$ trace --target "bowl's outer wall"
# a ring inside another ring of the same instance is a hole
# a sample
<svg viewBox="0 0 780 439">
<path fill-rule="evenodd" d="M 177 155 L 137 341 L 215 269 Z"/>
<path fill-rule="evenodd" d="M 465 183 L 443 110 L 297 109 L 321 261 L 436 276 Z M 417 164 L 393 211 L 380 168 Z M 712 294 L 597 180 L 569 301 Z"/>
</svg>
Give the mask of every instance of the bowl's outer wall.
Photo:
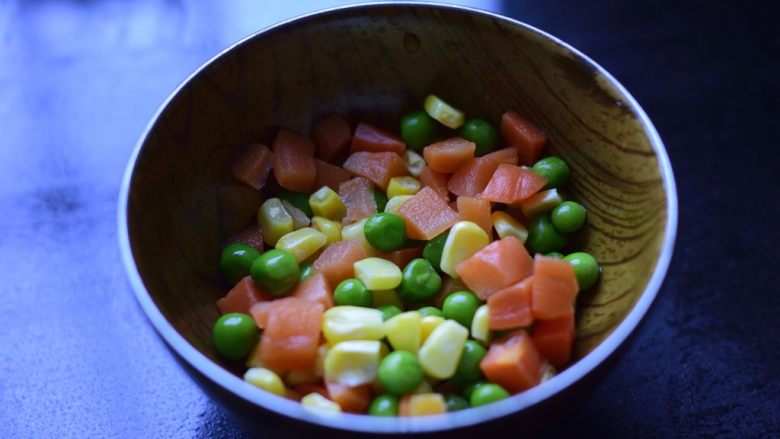
<svg viewBox="0 0 780 439">
<path fill-rule="evenodd" d="M 550 152 L 566 159 L 573 174 L 564 196 L 582 202 L 588 210 L 588 226 L 570 238 L 570 248 L 592 252 L 604 268 L 598 285 L 578 298 L 576 358 L 586 355 L 618 325 L 643 292 L 657 263 L 664 235 L 667 201 L 656 157 L 642 123 L 609 82 L 576 55 L 537 34 L 487 16 L 463 14 L 453 10 L 388 6 L 359 11 L 346 10 L 307 18 L 292 25 L 278 27 L 238 45 L 207 66 L 174 96 L 146 137 L 133 172 L 128 205 L 128 223 L 133 255 L 146 288 L 167 320 L 197 349 L 218 362 L 210 343 L 211 326 L 218 315 L 215 303 L 227 290 L 218 272 L 219 247 L 238 225 L 252 220 L 253 209 L 240 213 L 225 211 L 232 201 L 223 186 L 233 184 L 228 172 L 230 160 L 249 141 L 271 144 L 275 131 L 284 126 L 308 135 L 311 122 L 332 111 L 346 115 L 354 123 L 363 120 L 394 131 L 403 112 L 418 108 L 428 93 L 438 94 L 471 116 L 479 116 L 497 124 L 504 110 L 514 109 L 539 125 L 549 137 Z"/>
</svg>

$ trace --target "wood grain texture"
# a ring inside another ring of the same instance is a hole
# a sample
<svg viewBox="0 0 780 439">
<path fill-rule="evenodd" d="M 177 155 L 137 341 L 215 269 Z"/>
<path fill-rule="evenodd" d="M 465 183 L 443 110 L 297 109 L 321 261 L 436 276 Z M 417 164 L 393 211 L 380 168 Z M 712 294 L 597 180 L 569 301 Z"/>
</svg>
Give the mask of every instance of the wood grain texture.
<svg viewBox="0 0 780 439">
<path fill-rule="evenodd" d="M 146 139 L 133 176 L 129 208 L 129 224 L 134 256 L 146 288 L 169 321 L 199 350 L 216 359 L 210 344 L 211 325 L 217 317 L 216 300 L 225 293 L 218 271 L 220 236 L 217 196 L 219 187 L 230 180 L 227 166 L 240 147 L 251 141 L 270 142 L 273 132 L 283 126 L 307 135 L 311 122 L 332 111 L 347 115 L 352 123 L 363 120 L 394 131 L 403 112 L 418 108 L 428 93 L 437 93 L 468 114 L 496 122 L 506 109 L 514 109 L 542 127 L 550 139 L 550 152 L 562 156 L 572 168 L 572 178 L 565 195 L 583 203 L 589 211 L 589 226 L 573 237 L 571 247 L 591 252 L 604 266 L 599 284 L 578 299 L 576 358 L 586 354 L 612 331 L 632 307 L 647 285 L 659 255 L 665 226 L 666 200 L 657 160 L 643 126 L 615 88 L 589 64 L 546 37 L 499 20 L 454 10 L 376 6 L 362 11 L 342 11 L 314 17 L 269 30 L 226 52 L 189 81 L 168 105 Z"/>
</svg>

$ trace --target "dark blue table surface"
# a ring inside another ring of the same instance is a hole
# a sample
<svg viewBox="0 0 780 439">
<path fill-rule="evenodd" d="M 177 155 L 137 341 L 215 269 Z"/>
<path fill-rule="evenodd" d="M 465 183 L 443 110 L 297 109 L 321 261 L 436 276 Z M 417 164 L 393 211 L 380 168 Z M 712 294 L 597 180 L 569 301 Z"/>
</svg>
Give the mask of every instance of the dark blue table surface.
<svg viewBox="0 0 780 439">
<path fill-rule="evenodd" d="M 262 431 L 243 431 L 187 377 L 146 321 L 125 280 L 116 243 L 116 201 L 121 172 L 138 135 L 166 95 L 203 61 L 268 21 L 272 10 L 259 2 L 133 1 L 0 0 L 0 377 L 0 437 L 262 437 Z M 564 39 L 602 64 L 631 91 L 653 120 L 667 146 L 676 175 L 680 199 L 680 223 L 674 259 L 661 294 L 628 349 L 595 392 L 544 431 L 549 434 L 648 437 L 690 436 L 765 437 L 780 436 L 780 291 L 777 287 L 780 207 L 778 138 L 780 86 L 780 44 L 774 15 L 766 4 L 670 1 L 646 2 L 549 0 L 544 2 L 507 2 L 493 7 Z M 314 7 L 313 3 L 290 12 L 273 12 L 282 16 Z"/>
</svg>

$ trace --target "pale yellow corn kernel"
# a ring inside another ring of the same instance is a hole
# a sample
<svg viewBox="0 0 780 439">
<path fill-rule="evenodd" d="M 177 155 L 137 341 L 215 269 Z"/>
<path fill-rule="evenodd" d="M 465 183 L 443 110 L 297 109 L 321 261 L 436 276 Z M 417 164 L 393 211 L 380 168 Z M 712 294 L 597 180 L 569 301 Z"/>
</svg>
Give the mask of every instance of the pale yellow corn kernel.
<svg viewBox="0 0 780 439">
<path fill-rule="evenodd" d="M 392 177 L 389 182 L 387 188 L 387 197 L 390 198 L 401 195 L 415 195 L 421 188 L 421 184 L 416 178 L 409 176 L 402 176 L 398 177 Z"/>
<path fill-rule="evenodd" d="M 428 315 L 421 318 L 421 344 L 423 344 L 427 339 L 436 327 L 437 327 L 445 321 L 444 317 L 432 315 Z"/>
<path fill-rule="evenodd" d="M 537 215 L 551 210 L 563 201 L 556 188 L 538 192 L 520 203 L 523 214 L 526 218 L 532 218 Z"/>
<path fill-rule="evenodd" d="M 429 116 L 446 126 L 452 129 L 458 129 L 464 122 L 464 113 L 456 109 L 441 99 L 434 95 L 429 95 L 424 102 L 424 109 Z"/>
<path fill-rule="evenodd" d="M 338 194 L 327 186 L 323 186 L 311 195 L 309 199 L 309 204 L 314 215 L 324 217 L 331 220 L 340 221 L 347 215 L 346 207 Z"/>
<path fill-rule="evenodd" d="M 402 278 L 402 273 L 399 267 L 390 261 L 381 258 L 371 257 L 359 261 L 354 264 L 355 277 L 360 280 L 365 284 L 366 288 L 372 291 L 394 289 L 400 285 Z"/>
<path fill-rule="evenodd" d="M 243 377 L 245 381 L 261 389 L 280 396 L 284 396 L 286 392 L 285 386 L 280 377 L 274 372 L 268 369 L 259 367 L 255 367 L 247 370 Z"/>
<path fill-rule="evenodd" d="M 392 346 L 395 350 L 404 350 L 416 354 L 421 344 L 421 315 L 416 311 L 408 311 L 392 317 L 384 322 L 384 327 L 385 335 Z"/>
<path fill-rule="evenodd" d="M 486 346 L 491 342 L 491 333 L 489 327 L 489 309 L 487 304 L 482 304 L 477 310 L 474 315 L 471 326 L 471 337 Z"/>
<path fill-rule="evenodd" d="M 293 221 L 293 226 L 295 230 L 310 226 L 310 220 L 308 216 L 301 210 L 294 206 L 293 204 L 286 200 L 282 200 L 282 203 L 285 209 L 291 217 Z"/>
<path fill-rule="evenodd" d="M 327 241 L 327 237 L 322 233 L 310 227 L 304 227 L 304 228 L 291 232 L 281 237 L 277 242 L 276 249 L 285 251 L 293 255 L 299 263 L 305 260 L 326 245 Z"/>
<path fill-rule="evenodd" d="M 373 382 L 376 378 L 380 360 L 381 342 L 374 340 L 351 340 L 340 342 L 331 347 L 325 359 L 324 368 L 325 373 L 324 377 L 327 382 L 337 383 L 347 386 L 356 386 Z"/>
<path fill-rule="evenodd" d="M 435 393 L 423 393 L 410 396 L 408 403 L 408 416 L 423 416 L 441 414 L 446 413 L 447 409 L 445 399 L 441 394 Z"/>
<path fill-rule="evenodd" d="M 342 226 L 341 222 L 329 219 L 319 216 L 314 216 L 311 221 L 312 227 L 325 235 L 327 239 L 328 244 L 335 242 L 340 241 L 342 237 L 341 234 Z"/>
<path fill-rule="evenodd" d="M 414 176 L 419 178 L 423 171 L 426 165 L 424 158 L 419 154 L 413 150 L 407 149 L 404 153 L 404 157 L 406 168 L 410 175 Z"/>
<path fill-rule="evenodd" d="M 412 195 L 398 195 L 389 199 L 385 207 L 384 212 L 391 213 L 397 213 L 401 206 L 405 203 L 412 198 Z"/>
<path fill-rule="evenodd" d="M 376 309 L 353 306 L 336 306 L 327 310 L 323 316 L 323 334 L 328 343 L 332 345 L 342 341 L 353 340 L 381 340 L 384 336 L 382 312 Z"/>
<path fill-rule="evenodd" d="M 280 237 L 295 230 L 292 218 L 284 208 L 283 204 L 279 198 L 270 198 L 263 203 L 258 211 L 258 224 L 262 231 L 263 239 L 265 243 L 271 246 L 275 246 Z"/>
<path fill-rule="evenodd" d="M 507 213 L 502 211 L 494 211 L 491 215 L 493 226 L 498 236 L 502 239 L 508 236 L 513 236 L 523 243 L 527 240 L 528 234 L 527 228 L 513 217 Z"/>
<path fill-rule="evenodd" d="M 418 358 L 423 371 L 428 375 L 434 378 L 441 379 L 446 379 L 453 376 L 458 365 L 469 331 L 454 320 L 445 320 L 445 322 L 437 326 L 423 344 L 418 353 Z"/>
<path fill-rule="evenodd" d="M 451 229 L 443 247 L 440 266 L 442 271 L 454 278 L 459 278 L 455 270 L 458 264 L 486 246 L 490 243 L 490 238 L 485 231 L 481 227 L 474 223 L 469 221 L 459 221 Z"/>
<path fill-rule="evenodd" d="M 395 290 L 391 289 L 392 290 L 387 290 L 371 291 L 372 299 L 372 303 L 375 308 L 378 308 L 382 306 L 391 305 L 397 306 L 398 308 L 403 310 L 404 306 L 403 302 L 400 298 Z"/>
<path fill-rule="evenodd" d="M 292 386 L 303 384 L 307 384 L 318 383 L 322 377 L 317 375 L 313 369 L 300 370 L 296 370 L 290 371 L 286 373 L 283 380 L 287 385 Z"/>
<path fill-rule="evenodd" d="M 314 373 L 321 378 L 324 376 L 324 360 L 329 350 L 329 346 L 327 344 L 323 344 L 318 347 L 317 352 L 317 356 L 316 356 L 313 368 Z"/>
<path fill-rule="evenodd" d="M 342 410 L 339 404 L 325 397 L 318 393 L 314 392 L 304 396 L 300 402 L 304 408 L 315 412 L 336 413 L 340 413 Z"/>
<path fill-rule="evenodd" d="M 344 225 L 341 232 L 342 240 L 353 240 L 360 244 L 367 255 L 377 255 L 377 250 L 372 246 L 370 244 L 365 237 L 364 230 L 366 219 L 363 219 L 355 223 Z"/>
<path fill-rule="evenodd" d="M 433 392 L 433 389 L 431 385 L 427 380 L 423 380 L 417 387 L 410 392 L 410 393 L 415 394 L 422 394 L 429 393 Z"/>
</svg>

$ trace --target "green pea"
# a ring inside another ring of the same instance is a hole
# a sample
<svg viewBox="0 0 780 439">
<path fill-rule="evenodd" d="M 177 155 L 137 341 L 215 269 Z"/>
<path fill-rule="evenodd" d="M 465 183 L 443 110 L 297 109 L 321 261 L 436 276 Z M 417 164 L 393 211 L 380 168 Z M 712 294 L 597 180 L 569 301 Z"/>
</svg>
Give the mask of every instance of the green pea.
<svg viewBox="0 0 780 439">
<path fill-rule="evenodd" d="M 417 258 L 407 264 L 402 273 L 402 280 L 397 292 L 401 299 L 408 302 L 418 303 L 429 299 L 436 295 L 441 287 L 442 281 L 439 275 L 427 259 Z"/>
<path fill-rule="evenodd" d="M 446 231 L 427 242 L 423 250 L 423 257 L 430 262 L 433 267 L 438 270 L 441 270 L 440 265 L 444 246 L 450 231 Z"/>
<path fill-rule="evenodd" d="M 368 410 L 368 414 L 374 416 L 397 416 L 399 408 L 399 399 L 397 396 L 388 394 L 381 394 L 374 398 L 371 403 Z"/>
<path fill-rule="evenodd" d="M 348 305 L 353 306 L 372 307 L 372 295 L 363 282 L 358 279 L 346 279 L 339 284 L 334 291 L 333 298 L 334 304 L 338 306 L 343 306 Z"/>
<path fill-rule="evenodd" d="M 410 352 L 404 351 L 394 351 L 384 357 L 380 363 L 378 370 L 378 376 L 381 384 L 388 393 L 395 395 L 401 395 L 410 392 L 419 386 L 422 382 L 424 377 L 422 369 L 416 356 Z"/>
<path fill-rule="evenodd" d="M 401 136 L 408 148 L 419 152 L 425 146 L 433 142 L 437 134 L 437 122 L 424 111 L 420 110 L 409 113 L 404 116 L 401 121 Z"/>
<path fill-rule="evenodd" d="M 375 248 L 382 251 L 392 251 L 401 248 L 406 243 L 406 230 L 404 220 L 398 215 L 391 213 L 378 213 L 369 217 L 364 224 L 364 234 L 367 241 Z"/>
<path fill-rule="evenodd" d="M 312 262 L 306 261 L 301 263 L 299 268 L 300 270 L 299 282 L 303 282 L 310 277 L 315 273 Z"/>
<path fill-rule="evenodd" d="M 431 306 L 428 306 L 418 309 L 418 313 L 419 313 L 421 317 L 423 317 L 431 315 L 440 317 L 444 317 L 444 316 L 443 312 L 439 309 L 435 307 Z"/>
<path fill-rule="evenodd" d="M 442 308 L 443 313 L 445 318 L 454 320 L 467 328 L 470 328 L 474 315 L 481 304 L 480 300 L 472 292 L 466 291 L 459 291 L 451 294 L 445 299 Z"/>
<path fill-rule="evenodd" d="M 545 255 L 546 256 L 551 258 L 560 259 L 560 260 L 564 259 L 564 255 L 562 253 L 558 252 L 550 252 Z"/>
<path fill-rule="evenodd" d="M 493 383 L 486 383 L 480 385 L 475 388 L 470 397 L 470 403 L 472 407 L 476 407 L 492 403 L 510 397 L 509 393 L 502 387 Z"/>
<path fill-rule="evenodd" d="M 468 401 L 464 398 L 460 396 L 454 394 L 450 394 L 446 396 L 445 401 L 448 412 L 452 412 L 461 410 L 465 409 L 469 407 Z"/>
<path fill-rule="evenodd" d="M 553 209 L 551 215 L 552 222 L 556 229 L 564 233 L 571 233 L 581 228 L 586 219 L 586 212 L 584 208 L 581 204 L 571 201 L 564 201 Z"/>
<path fill-rule="evenodd" d="M 499 141 L 499 137 L 498 133 L 489 123 L 482 119 L 475 118 L 466 122 L 461 129 L 460 136 L 465 139 L 474 142 L 476 146 L 475 156 L 481 156 L 487 154 L 495 149 Z"/>
<path fill-rule="evenodd" d="M 533 218 L 529 224 L 528 229 L 528 236 L 526 244 L 533 253 L 542 253 L 555 252 L 559 251 L 565 247 L 567 240 L 566 235 L 557 230 L 551 221 L 549 213 L 543 213 Z"/>
<path fill-rule="evenodd" d="M 470 382 L 484 378 L 480 367 L 480 363 L 487 352 L 486 349 L 477 342 L 473 340 L 466 340 L 460 360 L 453 379 L 457 382 Z"/>
<path fill-rule="evenodd" d="M 544 189 L 559 188 L 565 185 L 568 180 L 570 175 L 570 171 L 567 164 L 560 157 L 554 156 L 550 156 L 540 160 L 533 165 L 531 170 L 549 180 Z"/>
<path fill-rule="evenodd" d="M 384 212 L 388 199 L 387 195 L 383 192 L 375 188 L 373 191 L 374 197 L 375 202 L 377 206 L 377 212 Z"/>
<path fill-rule="evenodd" d="M 464 385 L 461 390 L 461 394 L 466 400 L 470 400 L 472 394 L 475 389 L 484 384 L 488 382 L 482 380 L 474 382 Z"/>
<path fill-rule="evenodd" d="M 403 312 L 399 307 L 393 305 L 384 305 L 377 308 L 382 312 L 383 321 L 385 321 Z"/>
<path fill-rule="evenodd" d="M 564 260 L 568 261 L 573 267 L 578 284 L 581 290 L 586 290 L 592 287 L 597 281 L 601 270 L 599 264 L 593 256 L 584 252 L 576 252 L 566 256 Z"/>
<path fill-rule="evenodd" d="M 310 194 L 303 192 L 299 192 L 293 191 L 286 189 L 281 189 L 278 194 L 277 197 L 283 200 L 287 200 L 291 204 L 302 211 L 310 218 L 313 216 L 313 213 L 309 203 Z"/>
<path fill-rule="evenodd" d="M 232 360 L 238 360 L 248 355 L 252 348 L 258 343 L 259 337 L 255 322 L 251 316 L 241 313 L 230 313 L 222 316 L 215 323 L 212 331 L 213 343 L 218 353 L 223 357 Z"/>
<path fill-rule="evenodd" d="M 300 270 L 297 261 L 293 255 L 285 251 L 276 249 L 272 249 L 265 252 L 253 262 L 250 270 L 251 276 L 255 283 L 263 288 L 272 295 L 277 296 L 282 296 L 289 292 L 298 282 L 300 278 Z"/>
<path fill-rule="evenodd" d="M 243 243 L 230 243 L 223 251 L 220 258 L 220 270 L 225 279 L 231 284 L 235 284 L 250 273 L 250 269 L 253 262 L 261 255 L 256 249 Z"/>
</svg>

